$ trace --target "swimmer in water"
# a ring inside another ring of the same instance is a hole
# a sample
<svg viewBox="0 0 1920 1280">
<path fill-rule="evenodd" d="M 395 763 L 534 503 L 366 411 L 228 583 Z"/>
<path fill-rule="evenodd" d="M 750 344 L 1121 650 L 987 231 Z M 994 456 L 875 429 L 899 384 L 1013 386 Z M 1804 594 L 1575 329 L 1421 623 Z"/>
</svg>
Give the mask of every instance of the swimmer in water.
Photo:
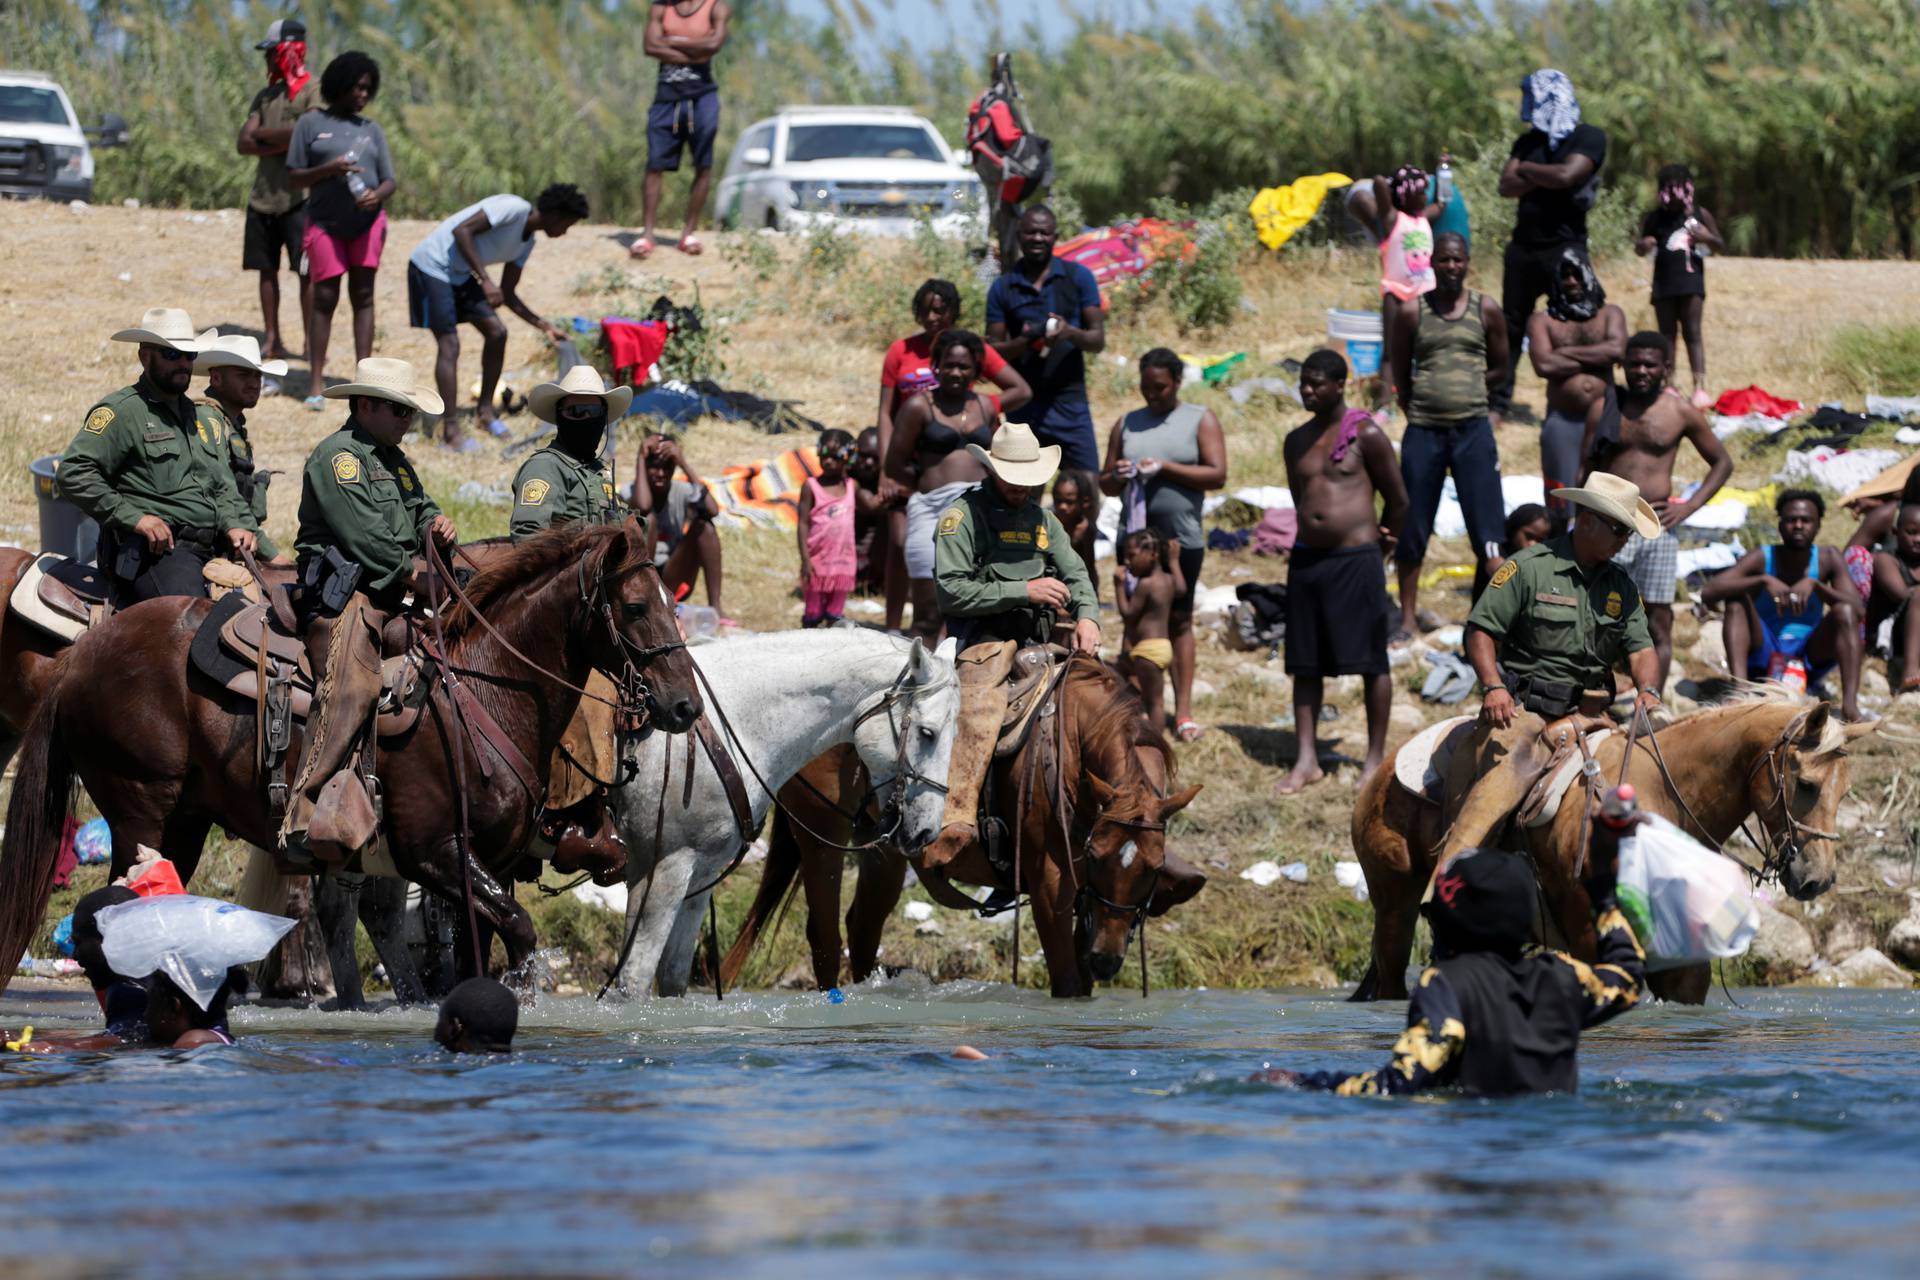
<svg viewBox="0 0 1920 1280">
<path fill-rule="evenodd" d="M 250 986 L 245 968 L 234 966 L 228 970 L 227 978 L 215 992 L 204 1010 L 163 972 L 152 976 L 147 1018 L 147 1045 L 185 1049 L 208 1044 L 232 1045 L 235 1041 L 228 1027 L 228 1001 L 235 995 L 245 996 Z"/>
<path fill-rule="evenodd" d="M 506 986 L 493 979 L 476 977 L 460 982 L 448 996 L 442 1006 L 434 1034 L 435 1041 L 448 1050 L 457 1053 L 510 1053 L 517 1028 L 518 1000 Z"/>
<path fill-rule="evenodd" d="M 1618 835 L 1596 821 L 1586 887 L 1594 907 L 1598 962 L 1590 966 L 1559 951 L 1523 952 L 1532 937 L 1536 888 L 1530 864 L 1523 856 L 1494 849 L 1468 849 L 1452 857 L 1437 873 L 1431 898 L 1421 907 L 1433 930 L 1436 962 L 1422 972 L 1409 1002 L 1406 1027 L 1385 1067 L 1356 1074 L 1270 1070 L 1254 1074 L 1254 1081 L 1350 1095 L 1415 1093 L 1451 1088 L 1482 1096 L 1576 1091 L 1579 1033 L 1636 1005 L 1644 977 L 1644 953 L 1615 901 Z"/>
</svg>

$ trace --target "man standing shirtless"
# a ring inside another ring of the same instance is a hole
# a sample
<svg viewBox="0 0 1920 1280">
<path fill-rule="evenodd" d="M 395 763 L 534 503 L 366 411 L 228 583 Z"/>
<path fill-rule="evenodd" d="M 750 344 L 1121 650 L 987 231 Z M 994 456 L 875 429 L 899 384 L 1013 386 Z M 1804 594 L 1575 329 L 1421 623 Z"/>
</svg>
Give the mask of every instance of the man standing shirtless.
<svg viewBox="0 0 1920 1280">
<path fill-rule="evenodd" d="M 1369 740 L 1361 785 L 1383 759 L 1392 693 L 1387 646 L 1390 617 L 1385 578 L 1385 556 L 1392 554 L 1409 505 L 1392 443 L 1365 410 L 1348 408 L 1343 399 L 1348 366 L 1340 355 L 1322 348 L 1303 361 L 1299 386 L 1302 403 L 1314 416 L 1287 436 L 1283 455 L 1300 527 L 1289 567 L 1285 667 L 1293 682 L 1298 755 L 1292 771 L 1276 786 L 1280 795 L 1292 795 L 1324 777 L 1318 759 L 1316 733 L 1326 676 L 1363 675 Z M 1376 495 L 1385 498 L 1384 514 L 1376 514 Z"/>
<path fill-rule="evenodd" d="M 1534 371 L 1547 382 L 1548 412 L 1542 426 L 1540 444 L 1544 482 L 1556 534 L 1565 530 L 1571 509 L 1553 496 L 1557 489 L 1574 486 L 1581 480 L 1587 413 L 1595 401 L 1604 401 L 1608 419 L 1617 415 L 1611 369 L 1623 356 L 1627 327 L 1622 309 L 1608 303 L 1583 248 L 1571 247 L 1564 251 L 1554 276 L 1546 311 L 1529 316 L 1526 331 Z"/>
<path fill-rule="evenodd" d="M 1672 657 L 1672 630 L 1679 541 L 1673 530 L 1712 499 L 1733 472 L 1733 461 L 1699 410 L 1677 395 L 1666 394 L 1672 352 L 1668 341 L 1658 333 L 1641 331 L 1627 341 L 1623 362 L 1626 389 L 1618 396 L 1619 437 L 1609 442 L 1600 438 L 1608 411 L 1603 399 L 1590 406 L 1581 455 L 1584 467 L 1631 479 L 1659 517 L 1664 532 L 1655 540 L 1636 533 L 1612 560 L 1632 577 L 1645 606 L 1658 663 L 1657 690 L 1664 692 Z M 1681 441 L 1686 439 L 1709 465 L 1708 475 L 1686 501 L 1673 500 L 1673 470 Z"/>
</svg>

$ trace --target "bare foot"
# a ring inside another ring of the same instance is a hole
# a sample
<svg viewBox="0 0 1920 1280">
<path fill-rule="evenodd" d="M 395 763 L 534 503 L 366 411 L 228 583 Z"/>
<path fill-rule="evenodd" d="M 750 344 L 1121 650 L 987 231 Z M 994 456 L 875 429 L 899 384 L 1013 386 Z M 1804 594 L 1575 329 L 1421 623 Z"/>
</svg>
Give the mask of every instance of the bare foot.
<svg viewBox="0 0 1920 1280">
<path fill-rule="evenodd" d="M 1382 758 L 1369 756 L 1363 764 L 1355 785 L 1356 790 L 1364 789 L 1372 777 L 1382 764 Z"/>
<path fill-rule="evenodd" d="M 1281 780 L 1276 784 L 1275 790 L 1278 795 L 1287 796 L 1298 794 L 1307 787 L 1324 779 L 1325 775 L 1316 759 L 1310 756 L 1304 758 Z"/>
</svg>

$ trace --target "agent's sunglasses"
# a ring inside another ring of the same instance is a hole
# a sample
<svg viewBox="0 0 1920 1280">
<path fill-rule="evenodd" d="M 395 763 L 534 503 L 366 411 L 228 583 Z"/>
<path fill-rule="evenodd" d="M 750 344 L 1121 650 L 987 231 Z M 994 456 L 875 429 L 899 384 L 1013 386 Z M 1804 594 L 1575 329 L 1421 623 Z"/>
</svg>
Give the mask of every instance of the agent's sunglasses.
<svg viewBox="0 0 1920 1280">
<path fill-rule="evenodd" d="M 600 416 L 604 411 L 603 407 L 590 405 L 576 405 L 562 406 L 558 415 L 562 420 L 577 421 L 587 421 Z"/>
<path fill-rule="evenodd" d="M 1624 539 L 1629 537 L 1632 531 L 1630 527 L 1602 514 L 1595 512 L 1596 517 L 1615 538 Z"/>
<path fill-rule="evenodd" d="M 182 351 L 168 347 L 155 347 L 151 348 L 159 359 L 172 362 L 191 362 L 195 357 L 193 353 Z"/>
</svg>

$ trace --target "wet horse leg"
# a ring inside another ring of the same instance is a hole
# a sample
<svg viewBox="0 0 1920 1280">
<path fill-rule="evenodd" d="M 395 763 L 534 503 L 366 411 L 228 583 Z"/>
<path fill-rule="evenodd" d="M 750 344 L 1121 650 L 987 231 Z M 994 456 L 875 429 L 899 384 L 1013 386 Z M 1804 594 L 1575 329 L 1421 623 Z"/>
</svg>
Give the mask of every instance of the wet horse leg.
<svg viewBox="0 0 1920 1280">
<path fill-rule="evenodd" d="M 1071 998 L 1092 995 L 1092 976 L 1081 957 L 1082 949 L 1071 890 L 1060 877 L 1049 874 L 1050 883 L 1037 886 L 1029 896 L 1035 925 L 1049 974 L 1051 995 L 1057 998 Z M 1012 945 L 1020 946 L 1017 934 Z"/>
<path fill-rule="evenodd" d="M 818 986 L 824 991 L 839 986 L 842 943 L 839 920 L 844 860 L 841 850 L 819 846 L 803 835 L 802 881 L 807 911 L 806 928 L 812 965 Z"/>
<path fill-rule="evenodd" d="M 483 965 L 490 954 L 492 937 L 496 932 L 507 949 L 507 984 L 524 990 L 533 978 L 526 966 L 535 949 L 538 937 L 530 915 L 514 898 L 510 884 L 503 885 L 485 866 L 470 858 L 470 876 L 475 917 L 481 930 L 479 953 Z M 416 880 L 422 888 L 454 906 L 462 929 L 465 925 L 465 882 L 456 840 L 449 838 L 418 861 Z M 459 957 L 461 977 L 486 976 L 474 973 L 474 947 L 462 944 Z"/>
<path fill-rule="evenodd" d="M 373 876 L 365 883 L 359 896 L 358 917 L 385 969 L 396 999 L 403 1005 L 426 1003 L 429 997 L 407 940 L 407 882 L 390 876 Z"/>
<path fill-rule="evenodd" d="M 318 921 L 336 993 L 335 1007 L 339 1012 L 365 1009 L 364 991 L 359 969 L 355 931 L 364 876 L 354 873 L 333 872 L 319 877 L 314 897 L 314 915 Z"/>
<path fill-rule="evenodd" d="M 852 982 L 859 983 L 869 977 L 877 966 L 877 955 L 884 926 L 899 901 L 903 891 L 907 864 L 903 857 L 889 851 L 869 850 L 856 855 L 858 874 L 853 901 L 846 916 L 846 932 Z"/>
</svg>

